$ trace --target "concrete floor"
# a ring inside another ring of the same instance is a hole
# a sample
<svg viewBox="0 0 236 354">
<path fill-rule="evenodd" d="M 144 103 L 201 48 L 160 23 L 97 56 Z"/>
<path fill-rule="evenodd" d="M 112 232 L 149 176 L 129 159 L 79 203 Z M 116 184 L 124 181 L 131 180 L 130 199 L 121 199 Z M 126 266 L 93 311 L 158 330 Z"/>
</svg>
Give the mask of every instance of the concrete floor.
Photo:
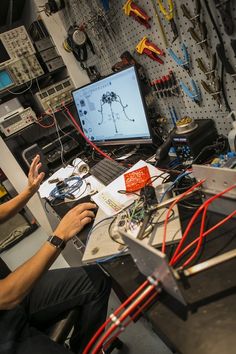
<svg viewBox="0 0 236 354">
<path fill-rule="evenodd" d="M 148 322 L 141 318 L 138 322 L 130 324 L 120 338 L 125 344 L 122 350 L 112 352 L 116 354 L 171 354 L 170 350 L 165 345 L 152 330 Z M 36 252 L 40 246 L 44 243 L 47 238 L 47 236 L 42 228 L 38 228 L 35 232 L 21 241 L 15 246 L 1 254 L 1 258 L 6 262 L 11 269 L 15 269 L 19 265 L 29 258 L 32 254 Z M 65 258 L 65 260 L 61 254 L 51 268 L 56 268 L 69 267 L 68 263 L 72 266 L 81 266 L 81 258 L 80 253 L 74 246 L 71 241 L 67 246 L 63 253 Z M 120 304 L 120 303 L 114 292 L 112 292 L 110 297 L 108 313 L 112 313 Z"/>
</svg>

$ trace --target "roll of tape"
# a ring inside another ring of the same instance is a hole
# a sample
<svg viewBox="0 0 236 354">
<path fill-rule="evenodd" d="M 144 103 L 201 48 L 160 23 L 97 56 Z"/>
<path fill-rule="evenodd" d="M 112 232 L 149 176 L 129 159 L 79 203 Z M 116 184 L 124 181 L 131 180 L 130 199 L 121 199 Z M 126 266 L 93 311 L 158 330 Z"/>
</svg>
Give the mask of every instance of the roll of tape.
<svg viewBox="0 0 236 354">
<path fill-rule="evenodd" d="M 89 168 L 88 164 L 84 163 L 80 163 L 82 164 L 79 164 L 78 169 L 78 173 L 81 177 L 81 175 L 85 175 L 89 172 L 90 168 Z"/>
</svg>

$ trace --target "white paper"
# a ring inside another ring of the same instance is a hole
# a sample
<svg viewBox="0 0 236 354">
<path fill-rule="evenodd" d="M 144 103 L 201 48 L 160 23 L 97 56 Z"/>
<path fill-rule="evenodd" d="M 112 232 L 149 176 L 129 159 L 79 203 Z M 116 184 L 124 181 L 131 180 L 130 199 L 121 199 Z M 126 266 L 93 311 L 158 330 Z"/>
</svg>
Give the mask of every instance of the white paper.
<svg viewBox="0 0 236 354">
<path fill-rule="evenodd" d="M 100 192 L 92 197 L 94 201 L 108 216 L 112 216 L 116 214 L 126 207 L 130 205 L 134 200 L 138 198 L 138 196 L 131 194 L 123 194 L 117 192 L 120 190 L 126 190 L 125 183 L 124 174 L 146 166 L 147 166 L 151 177 L 158 176 L 162 174 L 163 172 L 159 170 L 155 167 L 149 164 L 142 160 L 140 160 L 131 168 L 112 182 L 107 186 Z M 162 183 L 162 178 L 158 178 L 151 184 L 155 187 Z"/>
</svg>

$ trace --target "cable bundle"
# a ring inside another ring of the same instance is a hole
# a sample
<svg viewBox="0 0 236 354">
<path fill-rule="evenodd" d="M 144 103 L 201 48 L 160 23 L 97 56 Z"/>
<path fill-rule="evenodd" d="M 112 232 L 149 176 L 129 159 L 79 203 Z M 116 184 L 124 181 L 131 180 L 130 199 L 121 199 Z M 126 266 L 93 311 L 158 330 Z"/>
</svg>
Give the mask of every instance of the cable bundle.
<svg viewBox="0 0 236 354">
<path fill-rule="evenodd" d="M 147 280 L 116 310 L 114 312 L 99 329 L 90 341 L 82 354 L 87 354 L 89 353 L 96 354 L 101 352 L 101 350 L 106 350 L 107 345 L 109 345 L 140 313 L 142 311 L 148 307 L 161 289 L 157 280 L 149 276 Z M 181 240 L 176 249 L 173 256 L 169 262 L 170 266 L 174 266 L 182 257 L 188 251 L 196 244 L 198 244 L 191 256 L 183 263 L 182 267 L 185 267 L 196 258 L 202 245 L 202 239 L 235 216 L 236 216 L 236 210 L 209 229 L 205 231 L 205 223 L 207 211 L 208 208 L 211 203 L 236 187 L 236 185 L 232 185 L 223 191 L 206 200 L 196 211 L 189 222 Z M 162 252 L 165 253 L 165 243 L 167 228 L 167 223 L 171 212 L 174 206 L 193 191 L 204 183 L 204 180 L 197 183 L 180 195 L 178 197 L 170 206 L 165 219 Z M 197 217 L 202 213 L 200 232 L 199 236 L 182 250 L 181 249 Z M 129 315 L 131 316 L 129 320 L 125 321 Z M 105 331 L 105 329 L 108 324 L 110 325 Z"/>
</svg>

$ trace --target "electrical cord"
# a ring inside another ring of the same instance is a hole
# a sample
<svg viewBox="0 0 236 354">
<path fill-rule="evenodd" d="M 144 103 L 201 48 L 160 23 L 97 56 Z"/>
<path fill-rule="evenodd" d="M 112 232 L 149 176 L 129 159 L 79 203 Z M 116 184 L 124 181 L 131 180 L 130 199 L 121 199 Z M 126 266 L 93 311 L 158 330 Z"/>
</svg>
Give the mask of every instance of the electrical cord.
<svg viewBox="0 0 236 354">
<path fill-rule="evenodd" d="M 168 210 L 165 220 L 164 227 L 163 238 L 162 249 L 162 253 L 165 253 L 166 247 L 166 243 L 167 229 L 167 225 L 170 214 L 171 211 L 176 204 L 182 199 L 195 189 L 197 188 L 204 183 L 205 180 L 202 180 L 195 184 L 186 191 L 178 196 L 175 201 L 171 204 Z"/>
<path fill-rule="evenodd" d="M 73 193 L 81 187 L 83 183 L 83 180 L 78 176 L 73 176 L 71 177 L 65 178 L 63 182 L 58 182 L 61 184 L 57 184 L 57 185 L 50 193 L 50 198 L 52 198 L 52 200 L 59 199 L 63 199 L 67 197 L 68 198 L 75 199 L 75 196 L 74 198 Z M 73 182 L 73 184 L 68 184 L 71 182 Z"/>
<path fill-rule="evenodd" d="M 100 149 L 91 141 L 87 138 L 87 137 L 83 132 L 79 125 L 76 121 L 76 120 L 69 110 L 65 105 L 63 105 L 68 116 L 73 123 L 76 128 L 83 137 L 89 144 L 92 148 L 99 152 L 99 154 L 103 156 L 103 157 L 108 159 L 114 161 L 110 156 L 105 153 Z"/>
<path fill-rule="evenodd" d="M 203 211 L 205 216 L 205 214 L 204 209 L 210 205 L 213 201 L 226 193 L 230 191 L 236 187 L 236 185 L 234 185 L 229 187 L 223 191 L 217 194 L 210 198 L 199 207 L 192 217 L 186 228 L 184 233 L 178 245 L 170 262 L 170 265 L 173 265 L 175 263 L 175 259 L 177 256 L 183 244 L 186 239 L 189 232 L 192 226 L 196 220 L 197 218 L 201 213 Z M 201 234 L 201 238 L 199 242 L 201 242 L 203 237 Z M 197 253 L 194 252 L 194 257 L 195 257 Z M 203 235 L 203 230 L 202 233 Z M 198 250 L 199 252 L 199 247 Z"/>
<path fill-rule="evenodd" d="M 227 221 L 236 216 L 236 210 L 230 214 L 215 225 L 203 233 L 203 237 L 205 237 L 210 234 L 210 233 L 218 228 L 227 222 Z M 172 264 L 173 265 L 175 265 L 185 253 L 189 250 L 199 241 L 199 237 L 196 238 L 196 239 L 186 246 L 183 250 L 179 252 Z"/>
</svg>

